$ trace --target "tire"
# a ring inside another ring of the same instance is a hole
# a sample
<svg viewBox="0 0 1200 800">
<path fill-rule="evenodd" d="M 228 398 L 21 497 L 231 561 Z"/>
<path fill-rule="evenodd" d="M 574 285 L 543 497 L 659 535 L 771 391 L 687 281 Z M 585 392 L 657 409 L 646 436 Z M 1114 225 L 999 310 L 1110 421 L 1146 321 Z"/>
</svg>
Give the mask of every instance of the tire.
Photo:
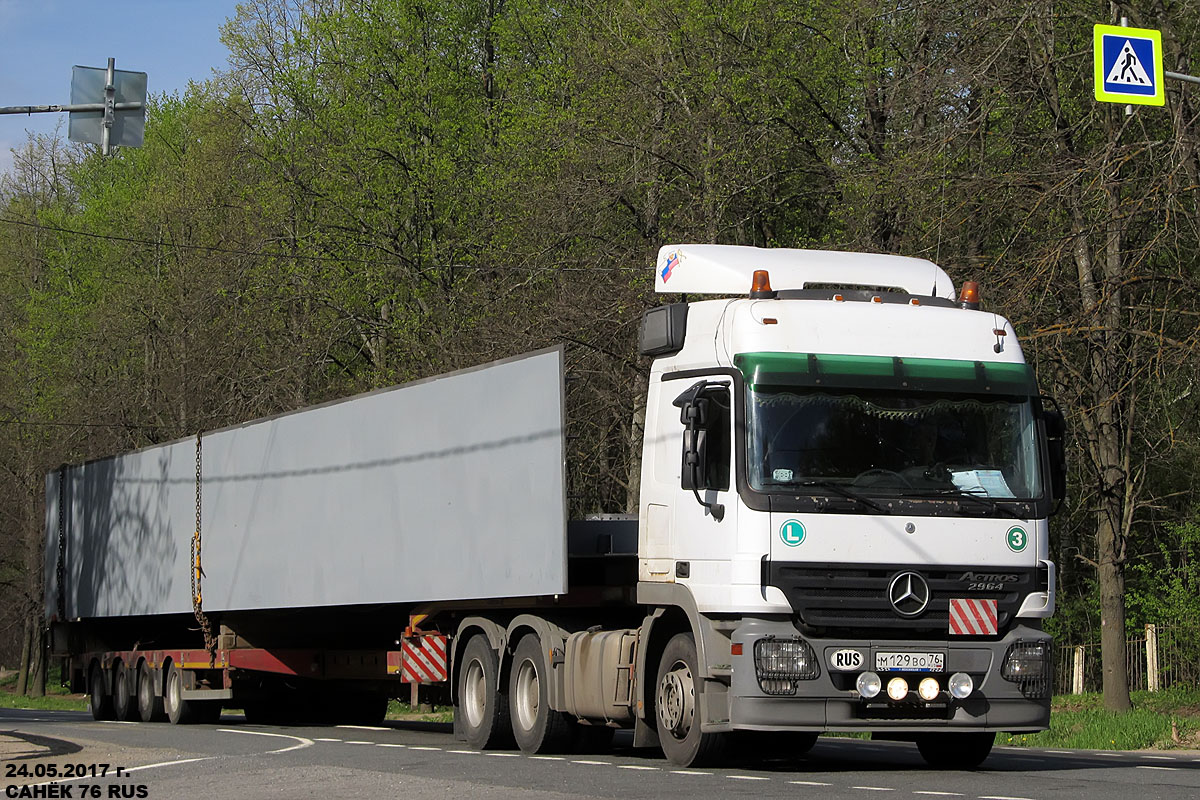
<svg viewBox="0 0 1200 800">
<path fill-rule="evenodd" d="M 124 662 L 118 662 L 113 675 L 113 706 L 115 719 L 122 721 L 138 721 L 138 711 L 136 698 L 133 688 L 130 671 Z"/>
<path fill-rule="evenodd" d="M 562 713 L 551 709 L 548 696 L 550 673 L 540 639 L 531 634 L 523 637 L 518 643 L 509 672 L 509 713 L 514 737 L 519 748 L 525 753 L 536 754 L 568 752 L 571 745 L 573 720 Z"/>
<path fill-rule="evenodd" d="M 98 663 L 93 665 L 89 671 L 88 687 L 89 695 L 89 709 L 94 720 L 110 720 L 114 718 L 112 696 L 108 693 L 104 678 L 104 672 Z"/>
<path fill-rule="evenodd" d="M 509 706 L 506 693 L 499 689 L 499 659 L 485 635 L 476 633 L 468 642 L 463 652 L 462 663 L 457 680 L 458 688 L 455 716 L 468 744 L 478 750 L 503 747 L 511 744 L 512 731 L 509 718 Z"/>
<path fill-rule="evenodd" d="M 137 706 L 140 719 L 144 722 L 159 722 L 166 719 L 163 707 L 163 698 L 156 693 L 153 678 L 153 673 L 144 661 L 138 668 L 137 677 Z"/>
<path fill-rule="evenodd" d="M 196 702 L 182 699 L 183 681 L 182 671 L 173 664 L 168 668 L 163 699 L 164 710 L 170 724 L 191 724 L 197 721 Z"/>
<path fill-rule="evenodd" d="M 701 731 L 697 685 L 699 675 L 698 660 L 694 639 L 690 633 L 676 634 L 668 643 L 660 660 L 655 687 L 655 718 L 658 735 L 665 756 L 673 764 L 684 767 L 708 765 L 720 762 L 724 757 L 730 741 L 729 735 L 722 732 L 708 733 Z"/>
<path fill-rule="evenodd" d="M 978 767 L 989 755 L 993 746 L 995 733 L 945 733 L 921 735 L 916 741 L 920 753 L 929 766 L 939 769 L 973 769 Z"/>
</svg>

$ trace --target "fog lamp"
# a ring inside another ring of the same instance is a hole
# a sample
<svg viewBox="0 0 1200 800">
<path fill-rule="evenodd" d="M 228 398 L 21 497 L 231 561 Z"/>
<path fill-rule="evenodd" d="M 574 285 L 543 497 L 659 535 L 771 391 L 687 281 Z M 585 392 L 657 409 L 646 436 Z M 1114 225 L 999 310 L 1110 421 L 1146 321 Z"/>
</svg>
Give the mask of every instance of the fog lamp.
<svg viewBox="0 0 1200 800">
<path fill-rule="evenodd" d="M 888 682 L 887 689 L 888 696 L 894 701 L 898 701 L 902 700 L 907 696 L 909 689 L 907 682 L 903 677 L 895 677 Z"/>
<path fill-rule="evenodd" d="M 880 693 L 882 686 L 881 680 L 878 674 L 869 671 L 860 674 L 857 679 L 856 683 L 856 687 L 858 691 L 863 698 L 870 699 L 875 697 Z"/>
<path fill-rule="evenodd" d="M 973 679 L 967 673 L 957 672 L 950 676 L 948 683 L 948 688 L 951 695 L 957 699 L 966 699 L 973 691 Z"/>
<path fill-rule="evenodd" d="M 937 680 L 932 677 L 926 677 L 921 680 L 918 687 L 918 693 L 921 698 L 927 702 L 933 701 L 941 694 L 941 688 Z"/>
</svg>

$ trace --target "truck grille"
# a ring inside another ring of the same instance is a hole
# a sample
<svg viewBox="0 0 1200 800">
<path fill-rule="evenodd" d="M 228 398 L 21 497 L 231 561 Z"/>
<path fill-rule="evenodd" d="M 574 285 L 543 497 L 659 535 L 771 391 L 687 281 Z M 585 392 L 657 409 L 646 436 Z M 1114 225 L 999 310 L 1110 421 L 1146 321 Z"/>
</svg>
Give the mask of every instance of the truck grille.
<svg viewBox="0 0 1200 800">
<path fill-rule="evenodd" d="M 953 598 L 996 599 L 999 635 L 1004 635 L 1026 594 L 1037 589 L 1035 568 L 928 567 L 919 565 L 860 565 L 772 562 L 766 565 L 764 583 L 781 589 L 804 625 L 825 630 L 895 633 L 930 632 L 945 636 L 949 628 L 949 601 Z M 916 616 L 907 617 L 894 610 L 888 595 L 890 585 L 897 575 L 911 571 L 926 579 L 929 589 L 929 602 L 925 610 Z M 972 583 L 998 583 L 972 579 L 982 573 L 1015 577 L 1016 581 L 1003 581 L 1000 590 L 970 590 Z"/>
</svg>

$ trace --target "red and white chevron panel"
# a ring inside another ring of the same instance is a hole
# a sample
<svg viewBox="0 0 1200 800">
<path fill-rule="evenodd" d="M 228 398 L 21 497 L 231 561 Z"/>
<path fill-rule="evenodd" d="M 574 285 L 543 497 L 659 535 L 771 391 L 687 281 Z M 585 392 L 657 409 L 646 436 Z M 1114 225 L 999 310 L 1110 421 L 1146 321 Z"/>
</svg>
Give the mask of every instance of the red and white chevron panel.
<svg viewBox="0 0 1200 800">
<path fill-rule="evenodd" d="M 951 599 L 949 606 L 949 634 L 954 635 L 995 635 L 998 630 L 998 618 L 997 601 L 993 599 Z"/>
<path fill-rule="evenodd" d="M 423 634 L 417 637 L 402 639 L 401 680 L 410 683 L 429 683 L 446 681 L 448 677 L 447 660 L 448 649 L 446 636 L 438 634 Z"/>
</svg>

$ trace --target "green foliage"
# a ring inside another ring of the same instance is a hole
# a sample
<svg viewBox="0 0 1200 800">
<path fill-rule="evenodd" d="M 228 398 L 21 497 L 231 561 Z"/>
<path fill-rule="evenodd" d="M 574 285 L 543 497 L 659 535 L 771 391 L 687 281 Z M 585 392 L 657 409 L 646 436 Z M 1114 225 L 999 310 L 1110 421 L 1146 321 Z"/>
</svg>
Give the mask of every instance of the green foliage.
<svg viewBox="0 0 1200 800">
<path fill-rule="evenodd" d="M 1050 729 L 1041 733 L 1004 736 L 998 737 L 997 744 L 1046 748 L 1068 748 L 1114 750 L 1134 750 L 1154 747 L 1165 748 L 1192 745 L 1195 739 L 1200 738 L 1200 689 L 1178 690 L 1155 692 L 1136 692 L 1132 694 L 1134 709 L 1126 714 L 1103 710 L 1103 697 L 1095 693 L 1085 695 L 1056 697 L 1052 707 Z"/>
</svg>

